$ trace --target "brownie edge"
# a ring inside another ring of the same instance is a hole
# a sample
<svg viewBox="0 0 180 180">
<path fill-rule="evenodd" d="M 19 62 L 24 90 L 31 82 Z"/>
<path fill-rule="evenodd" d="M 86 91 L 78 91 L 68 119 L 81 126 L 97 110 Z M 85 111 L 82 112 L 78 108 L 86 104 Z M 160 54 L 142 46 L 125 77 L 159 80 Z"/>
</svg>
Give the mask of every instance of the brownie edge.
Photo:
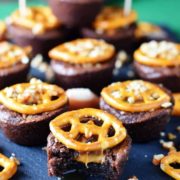
<svg viewBox="0 0 180 180">
<path fill-rule="evenodd" d="M 105 151 L 105 160 L 102 164 L 96 163 L 90 163 L 88 164 L 88 168 L 82 163 L 75 160 L 78 154 L 76 151 L 69 149 L 66 147 L 61 143 L 51 134 L 48 137 L 47 151 L 48 157 L 48 173 L 50 176 L 54 176 L 63 177 L 64 173 L 68 171 L 75 170 L 79 173 L 86 176 L 90 176 L 88 175 L 102 177 L 105 179 L 112 180 L 117 180 L 122 173 L 124 165 L 128 159 L 128 155 L 131 147 L 131 139 L 128 135 L 126 138 L 123 142 L 116 146 L 112 148 Z"/>
</svg>

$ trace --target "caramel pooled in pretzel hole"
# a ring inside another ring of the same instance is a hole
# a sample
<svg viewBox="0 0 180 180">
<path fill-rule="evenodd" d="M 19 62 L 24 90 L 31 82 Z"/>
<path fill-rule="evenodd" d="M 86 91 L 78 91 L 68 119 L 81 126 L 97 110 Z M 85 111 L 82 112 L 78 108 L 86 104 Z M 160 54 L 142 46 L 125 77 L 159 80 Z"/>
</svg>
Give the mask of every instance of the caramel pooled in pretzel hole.
<svg viewBox="0 0 180 180">
<path fill-rule="evenodd" d="M 144 81 L 140 80 L 135 80 L 133 81 L 129 81 L 114 83 L 106 87 L 102 90 L 101 94 L 105 102 L 109 104 L 111 106 L 119 110 L 133 112 L 140 112 L 154 110 L 163 107 L 167 106 L 167 108 L 171 106 L 172 106 L 171 99 L 169 95 L 166 92 L 156 85 L 149 82 Z"/>
<path fill-rule="evenodd" d="M 19 113 L 26 114 L 37 114 L 39 113 L 51 111 L 56 109 L 64 105 L 68 100 L 66 95 L 63 89 L 55 85 L 52 85 L 48 84 L 36 79 L 31 79 L 30 83 L 26 83 L 18 84 L 12 86 L 4 89 L 0 91 L 0 102 L 5 106 L 10 109 Z"/>
<path fill-rule="evenodd" d="M 72 149 L 79 152 L 79 155 L 76 160 L 83 162 L 86 164 L 90 162 L 95 162 L 99 163 L 103 161 L 103 151 L 104 151 L 117 145 L 123 141 L 126 137 L 127 133 L 121 122 L 117 118 L 110 114 L 101 110 L 90 108 L 87 108 L 78 110 L 74 111 L 71 111 L 63 114 L 54 119 L 50 124 L 50 129 L 53 134 L 57 139 L 59 141 L 64 144 L 67 148 Z"/>
</svg>

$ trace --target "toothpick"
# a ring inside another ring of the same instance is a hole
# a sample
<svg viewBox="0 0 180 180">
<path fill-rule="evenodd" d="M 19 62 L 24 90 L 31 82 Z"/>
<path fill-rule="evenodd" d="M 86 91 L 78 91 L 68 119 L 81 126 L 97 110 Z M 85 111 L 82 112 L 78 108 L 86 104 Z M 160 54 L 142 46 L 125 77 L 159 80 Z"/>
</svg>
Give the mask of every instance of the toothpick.
<svg viewBox="0 0 180 180">
<path fill-rule="evenodd" d="M 125 0 L 124 3 L 124 15 L 127 16 L 130 14 L 132 7 L 132 0 Z"/>
<path fill-rule="evenodd" d="M 21 15 L 24 16 L 26 15 L 27 8 L 26 4 L 26 0 L 19 0 L 19 10 Z"/>
</svg>

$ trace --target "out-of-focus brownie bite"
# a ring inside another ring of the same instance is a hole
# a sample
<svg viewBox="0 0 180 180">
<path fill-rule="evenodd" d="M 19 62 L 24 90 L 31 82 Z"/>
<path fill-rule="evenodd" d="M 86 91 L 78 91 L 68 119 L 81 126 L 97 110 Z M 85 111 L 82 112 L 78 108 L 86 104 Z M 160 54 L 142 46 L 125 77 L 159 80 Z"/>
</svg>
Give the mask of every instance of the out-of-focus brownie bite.
<svg viewBox="0 0 180 180">
<path fill-rule="evenodd" d="M 152 42 L 145 43 L 140 46 L 140 48 L 135 51 L 134 56 L 134 65 L 136 73 L 143 79 L 146 80 L 156 83 L 160 83 L 164 85 L 167 88 L 174 92 L 179 92 L 180 90 L 180 44 L 178 44 L 171 42 L 163 41 L 159 42 L 155 41 L 150 41 Z"/>
<path fill-rule="evenodd" d="M 63 26 L 61 22 L 57 20 L 57 19 L 52 13 L 50 8 L 42 6 L 38 6 L 40 7 L 27 7 L 25 14 L 23 14 L 18 10 L 17 10 L 10 15 L 7 20 L 7 30 L 11 40 L 17 44 L 21 46 L 25 46 L 29 45 L 32 46 L 33 51 L 33 55 L 40 54 L 47 56 L 48 51 L 54 46 L 65 41 L 69 33 L 67 29 Z"/>
<path fill-rule="evenodd" d="M 29 70 L 30 61 L 31 57 L 31 48 L 29 47 L 25 47 L 23 48 L 5 41 L 1 41 L 3 42 L 0 42 L 0 89 L 13 84 L 18 83 L 25 81 Z"/>
<path fill-rule="evenodd" d="M 81 27 L 85 25 L 89 25 L 94 19 L 101 9 L 103 5 L 104 0 L 67 0 L 69 1 L 61 0 L 48 0 L 49 4 L 51 7 L 54 14 L 66 25 L 70 27 Z"/>
<path fill-rule="evenodd" d="M 135 35 L 136 23 L 137 15 L 135 11 L 131 11 L 129 15 L 124 15 L 123 9 L 119 7 L 115 7 L 111 6 L 113 7 L 104 7 L 97 17 L 96 18 L 90 27 L 88 27 L 82 28 L 82 33 L 83 37 L 88 37 L 92 38 L 103 39 L 108 42 L 114 45 L 118 50 L 122 49 L 128 51 L 132 51 L 133 46 L 135 39 Z"/>
<path fill-rule="evenodd" d="M 35 145 L 40 145 L 46 142 L 47 135 L 49 134 L 49 122 L 53 119 L 58 115 L 68 110 L 68 100 L 63 89 L 57 86 L 48 84 L 36 79 L 31 79 L 30 83 L 23 83 L 14 85 L 6 88 L 0 91 L 0 127 L 3 132 L 7 138 L 14 142 L 18 144 L 30 146 Z"/>
<path fill-rule="evenodd" d="M 173 107 L 174 102 L 172 96 L 169 91 L 159 86 L 146 81 L 138 80 L 131 81 L 127 81 L 114 83 L 103 89 L 101 93 L 100 108 L 114 115 L 122 121 L 132 139 L 138 142 L 143 142 L 151 140 L 155 138 L 158 138 L 160 133 L 165 127 L 169 121 Z"/>
<path fill-rule="evenodd" d="M 1 21 L 0 22 L 0 41 L 2 41 L 6 40 L 6 33 L 7 31 L 5 22 Z"/>
<path fill-rule="evenodd" d="M 65 89 L 79 87 L 89 88 L 95 92 L 99 92 L 104 86 L 109 84 L 111 81 L 115 58 L 115 50 L 114 46 L 107 43 L 101 40 L 99 40 L 84 38 L 86 39 L 79 39 L 62 44 L 56 47 L 49 52 L 49 55 L 51 59 L 51 65 L 56 77 L 56 82 Z"/>
<path fill-rule="evenodd" d="M 104 179 L 117 180 L 121 174 L 123 170 L 124 165 L 127 160 L 131 145 L 131 139 L 127 134 L 125 129 L 120 121 L 110 114 L 101 110 L 89 108 L 82 109 L 68 112 L 61 115 L 54 119 L 50 124 L 51 133 L 48 137 L 47 151 L 48 157 L 48 172 L 50 176 L 54 176 L 63 177 L 67 171 L 76 170 L 81 174 L 85 175 L 96 176 L 94 177 L 100 176 Z"/>
</svg>

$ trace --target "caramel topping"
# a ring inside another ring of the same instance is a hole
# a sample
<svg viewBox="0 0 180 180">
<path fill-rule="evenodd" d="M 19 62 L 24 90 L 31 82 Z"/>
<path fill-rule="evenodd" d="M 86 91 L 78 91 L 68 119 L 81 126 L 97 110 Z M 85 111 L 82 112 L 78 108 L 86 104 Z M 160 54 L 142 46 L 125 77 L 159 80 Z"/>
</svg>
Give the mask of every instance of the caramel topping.
<svg viewBox="0 0 180 180">
<path fill-rule="evenodd" d="M 3 37 L 5 35 L 6 31 L 6 27 L 5 22 L 1 21 L 0 22 L 0 37 Z"/>
<path fill-rule="evenodd" d="M 97 32 L 98 31 L 106 31 L 128 26 L 136 21 L 137 17 L 137 15 L 135 11 L 131 11 L 131 13 L 127 16 L 125 16 L 122 8 L 116 7 L 105 7 L 100 13 L 95 20 L 94 24 L 93 25 Z"/>
<path fill-rule="evenodd" d="M 7 180 L 9 179 L 16 173 L 17 169 L 17 165 L 14 160 L 12 160 L 8 158 L 2 154 L 0 152 L 0 167 L 3 167 L 3 169 L 4 170 L 0 171 L 0 179 L 3 180 Z"/>
<path fill-rule="evenodd" d="M 107 87 L 102 90 L 101 94 L 106 103 L 107 103 L 111 106 L 119 110 L 133 112 L 139 112 L 148 111 L 160 108 L 166 103 L 170 104 L 166 107 L 163 108 L 167 108 L 172 106 L 172 104 L 170 101 L 170 96 L 159 87 L 158 86 L 148 82 L 140 80 L 135 80 L 133 81 L 129 81 L 114 83 Z"/>
<path fill-rule="evenodd" d="M 16 45 L 15 45 L 5 41 L 0 43 L 0 69 L 2 68 L 6 68 L 12 66 L 17 63 L 22 62 L 20 63 L 25 63 L 25 64 L 29 62 L 29 58 L 28 57 L 31 51 L 31 49 L 30 47 L 22 48 Z"/>
<path fill-rule="evenodd" d="M 175 100 L 175 104 L 173 108 L 173 115 L 178 116 L 180 116 L 180 93 L 174 93 L 173 96 Z"/>
<path fill-rule="evenodd" d="M 122 142 L 125 138 L 127 134 L 125 129 L 120 121 L 115 117 L 108 113 L 101 110 L 89 108 L 84 108 L 86 109 L 82 109 L 65 113 L 59 116 L 50 122 L 50 129 L 54 136 L 62 143 L 68 148 L 84 153 L 89 152 L 99 151 L 103 151 L 109 148 L 111 148 Z M 109 131 L 112 130 L 112 133 Z"/>
<path fill-rule="evenodd" d="M 161 28 L 155 25 L 148 23 L 144 22 L 140 22 L 142 23 L 139 23 L 135 32 L 136 37 L 139 38 L 145 36 L 152 35 L 150 34 L 158 33 L 156 34 L 162 33 L 162 32 Z"/>
<path fill-rule="evenodd" d="M 4 89 L 0 91 L 0 102 L 5 106 L 10 109 L 19 113 L 26 114 L 36 114 L 54 110 L 62 106 L 66 103 L 67 103 L 67 97 L 65 94 L 64 90 L 59 87 L 55 85 L 51 85 L 35 79 L 31 79 L 30 83 L 26 83 L 18 84 L 12 86 Z"/>
<path fill-rule="evenodd" d="M 141 45 L 139 49 L 135 51 L 134 56 L 135 60 L 140 63 L 145 65 L 154 66 L 179 66 L 180 64 L 180 44 L 176 44 L 171 42 L 161 41 L 163 42 L 150 41 L 152 42 L 145 43 Z"/>
<path fill-rule="evenodd" d="M 173 151 L 171 152 L 161 160 L 161 162 L 160 166 L 162 171 L 163 171 L 170 176 L 175 179 L 178 180 L 180 179 L 180 169 L 176 168 L 178 169 L 172 167 L 171 164 L 175 163 L 179 163 L 180 165 L 180 152 Z"/>
<path fill-rule="evenodd" d="M 101 40 L 89 39 L 90 38 L 85 38 L 83 39 L 79 39 L 69 42 L 63 44 L 56 47 L 49 52 L 49 55 L 51 59 L 62 61 L 75 64 L 79 64 L 90 63 L 95 64 L 93 63 L 103 62 L 108 60 L 114 56 L 115 52 L 115 48 L 111 45 Z"/>
<path fill-rule="evenodd" d="M 41 7 L 28 7 L 25 15 L 22 15 L 19 10 L 15 11 L 10 17 L 8 22 L 22 27 L 25 28 L 32 30 L 33 33 L 36 34 L 42 34 L 46 31 L 56 28 L 60 26 L 60 23 L 54 15 L 49 7 L 45 7 L 39 6 Z"/>
</svg>

